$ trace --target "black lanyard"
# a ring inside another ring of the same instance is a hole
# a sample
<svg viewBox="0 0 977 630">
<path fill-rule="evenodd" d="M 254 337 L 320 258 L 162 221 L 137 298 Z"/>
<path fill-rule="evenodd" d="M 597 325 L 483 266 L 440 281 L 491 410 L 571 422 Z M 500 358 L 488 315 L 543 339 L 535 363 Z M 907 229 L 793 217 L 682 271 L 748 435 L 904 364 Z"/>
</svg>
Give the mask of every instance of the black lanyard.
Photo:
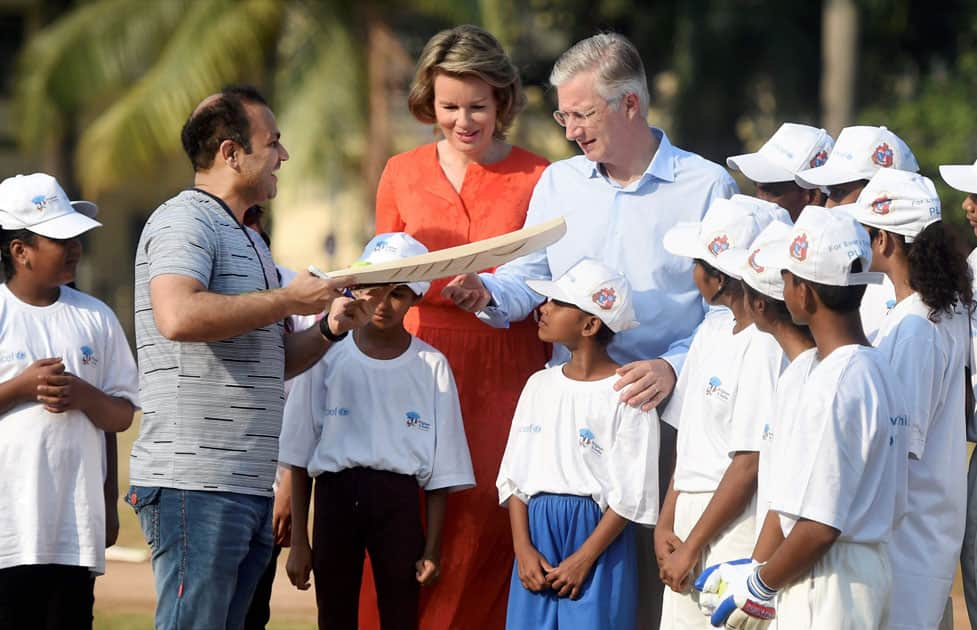
<svg viewBox="0 0 977 630">
<path fill-rule="evenodd" d="M 250 230 L 238 221 L 231 210 L 222 199 L 204 190 L 194 187 L 190 190 L 206 195 L 215 201 L 220 205 L 230 218 L 242 231 L 255 253 L 257 262 L 260 267 L 266 290 L 271 289 L 270 285 L 261 256 L 249 233 Z"/>
</svg>

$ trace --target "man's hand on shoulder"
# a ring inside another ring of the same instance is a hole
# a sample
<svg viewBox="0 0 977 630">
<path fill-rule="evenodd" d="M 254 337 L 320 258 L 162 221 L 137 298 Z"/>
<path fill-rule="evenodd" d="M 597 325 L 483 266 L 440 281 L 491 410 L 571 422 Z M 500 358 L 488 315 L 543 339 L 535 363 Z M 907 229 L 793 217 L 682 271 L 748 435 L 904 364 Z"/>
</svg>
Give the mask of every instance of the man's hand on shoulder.
<svg viewBox="0 0 977 630">
<path fill-rule="evenodd" d="M 458 308 L 473 313 L 483 310 L 491 300 L 492 296 L 477 274 L 465 274 L 454 277 L 442 290 L 442 297 L 451 300 Z"/>
<path fill-rule="evenodd" d="M 659 359 L 637 361 L 624 365 L 617 370 L 617 374 L 621 377 L 614 385 L 615 391 L 622 391 L 620 400 L 633 407 L 639 407 L 644 411 L 649 411 L 655 408 L 671 394 L 676 384 L 676 375 L 669 362 Z"/>
</svg>

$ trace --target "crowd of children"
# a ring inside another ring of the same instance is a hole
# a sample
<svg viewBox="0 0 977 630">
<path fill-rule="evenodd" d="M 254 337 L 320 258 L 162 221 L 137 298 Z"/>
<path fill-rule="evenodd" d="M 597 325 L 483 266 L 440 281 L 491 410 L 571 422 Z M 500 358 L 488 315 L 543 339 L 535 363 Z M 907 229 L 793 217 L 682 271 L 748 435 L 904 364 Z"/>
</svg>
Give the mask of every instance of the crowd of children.
<svg viewBox="0 0 977 630">
<path fill-rule="evenodd" d="M 567 348 L 570 359 L 531 376 L 518 403 L 496 482 L 501 505 L 509 512 L 515 557 L 506 619 L 510 629 L 634 628 L 638 599 L 635 527 L 654 527 L 654 546 L 665 590 L 661 628 L 950 628 L 948 598 L 967 525 L 966 441 L 973 438 L 972 270 L 943 214 L 933 182 L 919 173 L 910 149 L 885 127 L 849 127 L 834 144 L 823 130 L 787 123 L 759 152 L 730 158 L 730 165 L 757 183 L 757 195 L 714 200 L 700 222 L 676 224 L 658 247 L 693 261 L 693 281 L 710 310 L 697 331 L 661 421 L 678 429 L 677 453 L 668 493 L 659 498 L 659 416 L 625 404 L 613 387 L 619 366 L 606 351 L 615 334 L 636 327 L 631 287 L 621 272 L 585 257 L 559 279 L 526 281 L 545 301 L 537 313 L 539 339 Z M 38 174 L 11 178 L 0 184 L 0 248 L 6 281 L 0 292 L 0 627 L 21 627 L 37 614 L 36 594 L 44 590 L 50 616 L 91 617 L 91 577 L 103 572 L 108 502 L 102 494 L 111 460 L 104 435 L 127 429 L 137 406 L 135 365 L 118 322 L 107 306 L 65 285 L 74 280 L 82 233 L 98 226 L 91 203 L 70 202 L 52 177 Z M 454 378 L 445 356 L 404 329 L 404 316 L 431 285 L 415 282 L 390 288 L 370 320 L 296 379 L 285 407 L 278 461 L 290 468 L 292 521 L 287 573 L 294 586 L 308 590 L 313 572 L 320 627 L 356 628 L 364 554 L 369 554 L 383 628 L 415 628 L 420 590 L 439 578 L 446 495 L 475 485 Z M 405 233 L 389 233 L 371 240 L 358 263 L 374 264 L 428 252 L 425 246 Z M 944 180 L 970 195 L 963 206 L 977 226 L 976 165 L 945 168 Z M 310 501 L 316 509 L 309 537 Z"/>
</svg>

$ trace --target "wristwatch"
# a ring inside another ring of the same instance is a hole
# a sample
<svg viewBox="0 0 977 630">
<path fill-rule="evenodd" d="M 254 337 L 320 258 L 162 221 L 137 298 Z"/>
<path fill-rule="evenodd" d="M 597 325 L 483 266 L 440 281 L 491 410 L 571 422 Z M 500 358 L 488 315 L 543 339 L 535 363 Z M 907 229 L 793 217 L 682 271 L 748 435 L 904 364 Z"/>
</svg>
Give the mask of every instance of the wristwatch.
<svg viewBox="0 0 977 630">
<path fill-rule="evenodd" d="M 323 337 L 332 343 L 336 343 L 346 338 L 350 331 L 346 331 L 338 335 L 333 334 L 328 324 L 328 317 L 323 317 L 319 322 L 318 326 L 320 332 Z"/>
</svg>

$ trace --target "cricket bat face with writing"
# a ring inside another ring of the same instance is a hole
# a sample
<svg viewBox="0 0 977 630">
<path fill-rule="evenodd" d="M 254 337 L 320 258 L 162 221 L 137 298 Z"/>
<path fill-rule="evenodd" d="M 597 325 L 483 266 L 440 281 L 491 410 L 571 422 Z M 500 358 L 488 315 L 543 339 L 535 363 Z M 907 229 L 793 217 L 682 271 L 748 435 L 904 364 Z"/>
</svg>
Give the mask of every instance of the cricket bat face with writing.
<svg viewBox="0 0 977 630">
<path fill-rule="evenodd" d="M 566 221 L 560 217 L 547 222 L 495 237 L 459 246 L 388 262 L 364 266 L 353 266 L 336 271 L 324 272 L 313 266 L 309 267 L 309 272 L 324 278 L 342 278 L 355 277 L 358 286 L 407 283 L 433 280 L 481 271 L 495 267 L 553 244 L 566 234 Z"/>
</svg>

